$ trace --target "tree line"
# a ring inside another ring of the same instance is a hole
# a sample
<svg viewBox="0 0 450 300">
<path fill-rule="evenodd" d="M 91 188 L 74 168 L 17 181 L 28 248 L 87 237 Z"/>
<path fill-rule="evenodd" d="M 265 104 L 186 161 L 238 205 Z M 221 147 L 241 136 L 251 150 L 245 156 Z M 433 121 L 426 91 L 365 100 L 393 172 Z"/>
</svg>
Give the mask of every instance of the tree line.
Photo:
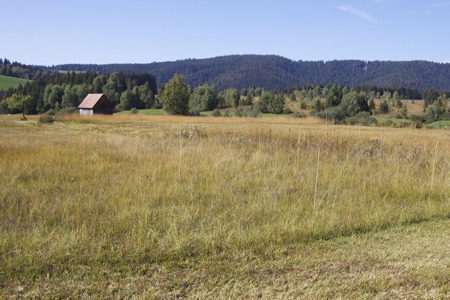
<svg viewBox="0 0 450 300">
<path fill-rule="evenodd" d="M 24 65 L 1 58 L 0 65 L 5 71 L 5 66 L 17 76 L 34 79 L 23 86 L 5 91 L 0 91 L 0 113 L 24 112 L 31 113 L 42 113 L 50 110 L 70 112 L 74 110 L 88 93 L 105 93 L 117 111 L 134 109 L 159 108 L 163 106 L 169 113 L 197 115 L 204 111 L 210 111 L 228 107 L 235 109 L 237 115 L 257 116 L 261 113 L 272 113 L 277 114 L 290 112 L 287 101 L 298 102 L 299 108 L 309 110 L 316 116 L 341 121 L 359 114 L 387 113 L 393 108 L 397 108 L 406 116 L 406 106 L 400 101 L 406 99 L 424 99 L 424 119 L 429 120 L 448 119 L 448 99 L 450 94 L 434 88 L 424 89 L 406 87 L 394 88 L 371 85 L 354 86 L 333 84 L 327 85 L 315 84 L 275 91 L 261 87 L 248 87 L 239 89 L 235 87 L 221 88 L 217 85 L 205 83 L 191 87 L 185 76 L 176 74 L 158 89 L 156 76 L 149 73 L 135 73 L 115 72 L 104 74 L 91 71 L 87 72 L 76 71 L 52 71 Z M 247 56 L 238 56 L 238 64 L 245 64 Z M 169 98 L 178 98 L 177 103 L 170 104 Z M 381 103 L 376 107 L 374 99 L 382 99 Z M 213 65 L 220 69 L 222 64 Z M 283 58 L 275 57 L 279 60 L 286 62 Z M 174 90 L 173 86 L 183 86 Z M 168 96 L 171 91 L 173 96 Z"/>
<path fill-rule="evenodd" d="M 88 93 L 104 93 L 108 98 L 117 110 L 127 110 L 133 107 L 141 109 L 152 107 L 155 103 L 155 96 L 158 92 L 156 82 L 154 75 L 147 73 L 113 73 L 104 75 L 91 72 L 45 72 L 33 80 L 15 89 L 11 89 L 4 91 L 0 91 L 0 113 L 10 113 L 17 112 L 20 106 L 12 105 L 10 101 L 15 102 L 22 97 L 31 97 L 25 110 L 29 113 L 42 113 L 52 110 L 58 111 L 62 109 L 66 111 L 74 111 Z"/>
<path fill-rule="evenodd" d="M 299 110 L 308 110 L 317 117 L 331 119 L 337 122 L 350 121 L 355 118 L 360 118 L 368 120 L 371 115 L 378 114 L 387 114 L 394 108 L 398 109 L 400 118 L 408 118 L 407 106 L 401 101 L 407 99 L 400 92 L 380 89 L 358 88 L 336 85 L 326 86 L 316 85 L 293 89 L 288 92 L 276 92 L 266 91 L 261 88 L 251 88 L 240 91 L 234 88 L 226 89 L 218 92 L 216 86 L 207 84 L 191 89 L 181 75 L 175 74 L 171 80 L 164 86 L 161 96 L 161 100 L 164 110 L 171 114 L 180 115 L 198 115 L 203 111 L 216 110 L 214 115 L 221 115 L 216 109 L 225 108 L 235 108 L 236 115 L 243 116 L 258 116 L 262 113 L 282 114 L 281 113 L 292 113 L 288 103 L 297 103 Z M 424 95 L 424 114 L 420 116 L 410 116 L 421 122 L 430 122 L 445 119 L 450 119 L 449 95 L 443 92 L 439 93 L 433 88 L 426 91 Z M 374 101 L 378 99 L 379 105 Z"/>
<path fill-rule="evenodd" d="M 13 62 L 4 57 L 4 59 L 0 58 L 0 75 L 21 78 L 31 80 L 35 79 L 45 73 L 44 69 L 45 67 L 27 65 L 14 61 Z M 47 71 L 48 74 L 51 71 Z"/>
<path fill-rule="evenodd" d="M 337 60 L 331 61 L 294 61 L 283 57 L 272 55 L 232 55 L 205 59 L 189 59 L 170 62 L 157 62 L 146 64 L 109 64 L 105 65 L 87 64 L 73 64 L 53 66 L 53 70 L 78 71 L 91 71 L 103 74 L 114 72 L 148 72 L 154 74 L 158 80 L 158 85 L 165 85 L 175 73 L 182 74 L 189 85 L 195 87 L 205 84 L 214 85 L 220 90 L 231 88 L 241 89 L 251 87 L 260 87 L 270 91 L 279 91 L 298 86 L 314 85 L 318 84 L 326 86 L 334 84 L 353 87 L 362 86 L 375 86 L 385 88 L 406 88 L 423 90 L 434 87 L 438 90 L 450 91 L 450 64 L 421 61 L 406 61 L 402 62 L 388 61 Z"/>
</svg>

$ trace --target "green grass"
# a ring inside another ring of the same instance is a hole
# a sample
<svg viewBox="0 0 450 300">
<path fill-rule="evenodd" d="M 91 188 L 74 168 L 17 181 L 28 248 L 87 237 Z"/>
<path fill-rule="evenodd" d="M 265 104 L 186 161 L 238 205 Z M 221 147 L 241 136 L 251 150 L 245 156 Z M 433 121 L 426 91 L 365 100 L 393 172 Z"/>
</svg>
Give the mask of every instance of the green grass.
<svg viewBox="0 0 450 300">
<path fill-rule="evenodd" d="M 405 298 L 442 299 L 449 296 L 448 236 L 450 212 L 450 140 L 444 130 L 410 130 L 386 128 L 314 125 L 265 119 L 238 122 L 221 118 L 150 117 L 120 116 L 61 119 L 51 125 L 39 125 L 35 121 L 21 122 L 3 115 L 0 119 L 0 284 L 0 298 L 124 298 L 306 298 Z"/>
<path fill-rule="evenodd" d="M 6 76 L 0 75 L 0 90 L 6 90 L 10 88 L 16 88 L 20 85 L 25 85 L 29 80 L 13 77 Z"/>
<path fill-rule="evenodd" d="M 443 121 L 438 121 L 425 125 L 425 128 L 437 128 L 450 127 L 450 120 L 441 120 Z"/>
<path fill-rule="evenodd" d="M 411 124 L 414 122 L 408 119 L 401 118 L 385 117 L 376 117 L 378 123 L 383 124 L 381 123 L 391 122 L 396 125 L 405 124 Z"/>
</svg>

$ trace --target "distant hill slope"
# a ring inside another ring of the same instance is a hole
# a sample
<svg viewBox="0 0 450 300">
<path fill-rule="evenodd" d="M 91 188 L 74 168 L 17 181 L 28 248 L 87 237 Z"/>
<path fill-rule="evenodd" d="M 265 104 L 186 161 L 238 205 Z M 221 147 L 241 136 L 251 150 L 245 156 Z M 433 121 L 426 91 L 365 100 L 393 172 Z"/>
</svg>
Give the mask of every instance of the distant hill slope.
<svg viewBox="0 0 450 300">
<path fill-rule="evenodd" d="M 402 62 L 384 61 L 378 61 L 368 62 L 356 60 L 314 61 L 293 61 L 279 56 L 269 55 L 232 55 L 206 59 L 191 59 L 169 62 L 164 62 L 144 64 L 118 64 L 96 65 L 69 64 L 55 66 L 54 69 L 68 71 L 95 71 L 100 73 L 119 72 L 149 72 L 155 75 L 160 85 L 165 83 L 176 73 L 182 74 L 190 85 L 194 87 L 207 83 L 216 85 L 221 89 L 232 87 L 239 88 L 262 87 L 268 90 L 279 90 L 312 84 L 320 84 L 325 85 L 336 84 L 352 86 L 373 85 L 384 87 L 436 88 L 436 89 L 450 91 L 450 64 L 436 63 L 424 61 L 406 61 Z"/>
<path fill-rule="evenodd" d="M 25 83 L 29 81 L 29 80 L 13 77 L 6 76 L 0 75 L 0 90 L 6 90 L 10 88 L 17 88 L 20 84 L 25 85 Z"/>
</svg>

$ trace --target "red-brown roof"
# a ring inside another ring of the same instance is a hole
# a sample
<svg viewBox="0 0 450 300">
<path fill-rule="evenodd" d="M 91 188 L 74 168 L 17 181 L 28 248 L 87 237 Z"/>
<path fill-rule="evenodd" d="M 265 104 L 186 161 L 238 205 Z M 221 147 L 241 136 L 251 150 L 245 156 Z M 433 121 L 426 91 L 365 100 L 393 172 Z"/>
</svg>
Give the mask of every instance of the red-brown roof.
<svg viewBox="0 0 450 300">
<path fill-rule="evenodd" d="M 92 109 L 101 98 L 104 94 L 88 94 L 78 107 L 78 108 L 83 109 Z"/>
</svg>

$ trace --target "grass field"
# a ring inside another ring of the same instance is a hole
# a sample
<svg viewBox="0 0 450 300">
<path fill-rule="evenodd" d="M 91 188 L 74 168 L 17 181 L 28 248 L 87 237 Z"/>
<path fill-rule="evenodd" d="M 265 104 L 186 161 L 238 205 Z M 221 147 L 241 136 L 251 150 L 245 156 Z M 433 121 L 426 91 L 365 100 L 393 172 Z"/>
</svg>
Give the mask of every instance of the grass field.
<svg viewBox="0 0 450 300">
<path fill-rule="evenodd" d="M 138 112 L 139 115 L 157 115 L 155 116 L 162 115 L 168 115 L 167 112 L 162 109 L 139 109 Z M 129 115 L 131 114 L 130 111 L 122 111 L 115 114 L 116 115 Z"/>
<path fill-rule="evenodd" d="M 29 80 L 18 78 L 0 75 L 0 90 L 6 90 L 10 88 L 17 88 L 20 84 L 24 85 L 25 83 L 29 81 Z"/>
<path fill-rule="evenodd" d="M 448 239 L 450 227 L 450 133 L 445 130 L 422 130 L 345 126 L 330 126 L 297 119 L 196 118 L 165 116 L 115 116 L 93 118 L 67 117 L 49 125 L 39 125 L 33 117 L 24 123 L 13 117 L 0 116 L 0 287 L 0 298 L 179 298 L 218 299 L 243 298 L 390 299 L 394 298 L 449 299 L 450 264 Z"/>
</svg>

